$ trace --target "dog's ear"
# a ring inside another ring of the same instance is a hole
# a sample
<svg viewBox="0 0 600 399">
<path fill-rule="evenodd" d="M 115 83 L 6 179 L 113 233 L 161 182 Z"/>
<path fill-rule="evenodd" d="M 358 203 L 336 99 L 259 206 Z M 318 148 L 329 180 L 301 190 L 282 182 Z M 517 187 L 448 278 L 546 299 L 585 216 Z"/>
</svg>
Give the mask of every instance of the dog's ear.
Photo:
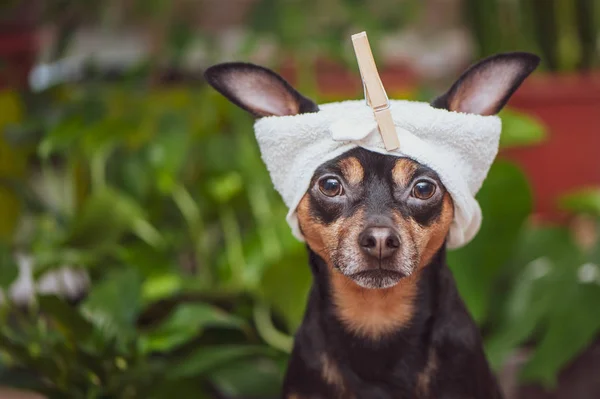
<svg viewBox="0 0 600 399">
<path fill-rule="evenodd" d="M 436 99 L 430 104 L 434 107 L 453 111 L 485 115 L 493 115 L 498 113 L 504 106 L 512 95 L 525 79 L 539 64 L 540 58 L 533 54 L 521 52 L 514 52 L 495 55 L 478 62 L 465 71 L 446 93 Z"/>
<path fill-rule="evenodd" d="M 280 76 L 274 72 L 266 68 L 252 64 L 251 63 L 225 63 L 214 65 L 205 71 L 204 75 L 207 82 L 232 102 L 257 117 L 294 115 L 304 113 L 318 111 L 318 106 L 312 101 L 302 95 Z"/>
</svg>

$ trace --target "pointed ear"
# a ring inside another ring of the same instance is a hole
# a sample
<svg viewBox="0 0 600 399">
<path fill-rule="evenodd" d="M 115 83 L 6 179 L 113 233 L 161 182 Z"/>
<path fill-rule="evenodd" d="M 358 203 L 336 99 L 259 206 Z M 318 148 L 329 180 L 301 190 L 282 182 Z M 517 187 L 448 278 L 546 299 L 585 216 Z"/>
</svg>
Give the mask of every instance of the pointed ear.
<svg viewBox="0 0 600 399">
<path fill-rule="evenodd" d="M 540 58 L 533 54 L 521 52 L 499 54 L 487 58 L 472 66 L 452 85 L 448 92 L 434 100 L 431 104 L 434 107 L 453 111 L 483 115 L 493 115 L 498 113 L 504 106 L 512 95 L 525 79 L 539 64 Z"/>
<path fill-rule="evenodd" d="M 204 75 L 207 82 L 232 102 L 257 117 L 294 115 L 298 114 L 318 111 L 318 106 L 311 100 L 303 96 L 279 75 L 269 69 L 249 63 L 223 63 L 211 67 L 206 70 Z"/>
</svg>

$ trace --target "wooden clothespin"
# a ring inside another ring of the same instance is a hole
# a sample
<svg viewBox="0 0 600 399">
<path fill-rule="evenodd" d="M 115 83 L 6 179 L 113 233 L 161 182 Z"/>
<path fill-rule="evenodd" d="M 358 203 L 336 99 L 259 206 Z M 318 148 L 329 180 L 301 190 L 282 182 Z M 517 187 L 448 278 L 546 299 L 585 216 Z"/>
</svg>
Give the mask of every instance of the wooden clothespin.
<svg viewBox="0 0 600 399">
<path fill-rule="evenodd" d="M 362 32 L 351 36 L 364 88 L 366 102 L 373 110 L 386 150 L 390 151 L 399 148 L 399 141 L 391 114 L 390 107 L 390 103 L 377 70 L 373 55 L 370 47 L 366 32 Z"/>
</svg>

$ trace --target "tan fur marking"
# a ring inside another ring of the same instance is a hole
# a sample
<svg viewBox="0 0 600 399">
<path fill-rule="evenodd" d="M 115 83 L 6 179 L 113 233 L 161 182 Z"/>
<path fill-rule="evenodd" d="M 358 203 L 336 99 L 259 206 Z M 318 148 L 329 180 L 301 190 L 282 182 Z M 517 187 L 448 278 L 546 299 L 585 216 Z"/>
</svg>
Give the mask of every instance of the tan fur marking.
<svg viewBox="0 0 600 399">
<path fill-rule="evenodd" d="M 323 258 L 329 266 L 331 263 L 331 250 L 337 246 L 337 238 L 344 220 L 341 218 L 326 227 L 322 224 L 312 218 L 310 214 L 310 194 L 306 193 L 298 206 L 297 211 L 298 219 L 302 232 L 307 243 L 313 251 Z"/>
<path fill-rule="evenodd" d="M 384 335 L 401 327 L 411 319 L 413 312 L 413 300 L 417 292 L 418 272 L 400 281 L 396 286 L 385 289 L 371 289 L 363 288 L 337 270 L 333 268 L 330 254 L 333 248 L 338 245 L 338 238 L 345 233 L 344 228 L 344 219 L 339 220 L 326 227 L 311 218 L 309 193 L 301 201 L 298 207 L 298 219 L 307 243 L 313 251 L 323 258 L 329 267 L 334 302 L 341 321 L 351 331 L 361 336 L 377 339 Z M 363 212 L 359 210 L 353 217 L 357 220 L 361 220 Z M 352 223 L 346 228 L 358 228 L 359 224 Z"/>
<path fill-rule="evenodd" d="M 339 163 L 339 166 L 345 179 L 352 185 L 357 185 L 363 181 L 364 175 L 364 170 L 361 164 L 357 158 L 353 157 L 343 158 Z"/>
<path fill-rule="evenodd" d="M 396 223 L 403 229 L 408 229 L 419 254 L 419 263 L 417 269 L 409 276 L 404 278 L 395 286 L 385 289 L 377 290 L 362 288 L 336 270 L 331 270 L 333 296 L 341 321 L 352 331 L 358 335 L 375 339 L 400 328 L 410 322 L 414 310 L 413 305 L 417 290 L 417 285 L 422 268 L 431 261 L 433 256 L 443 244 L 453 218 L 453 204 L 450 195 L 446 193 L 443 199 L 443 207 L 439 219 L 425 229 L 411 218 L 408 222 L 397 214 Z"/>
<path fill-rule="evenodd" d="M 408 185 L 409 182 L 419 165 L 414 161 L 410 159 L 406 158 L 399 158 L 396 162 L 394 167 L 392 171 L 392 174 L 394 181 L 397 185 L 404 186 Z"/>
<path fill-rule="evenodd" d="M 419 264 L 419 269 L 428 264 L 443 244 L 446 238 L 453 219 L 454 209 L 453 202 L 449 194 L 445 192 L 443 200 L 443 207 L 439 219 L 434 222 L 429 226 L 425 227 L 420 226 L 417 222 L 411 219 L 409 228 L 412 236 L 416 243 L 420 259 Z"/>
<path fill-rule="evenodd" d="M 337 365 L 326 353 L 321 356 L 322 370 L 322 374 L 324 381 L 338 389 L 339 394 L 343 394 L 345 390 L 345 386 L 343 378 Z"/>
<path fill-rule="evenodd" d="M 377 340 L 386 334 L 396 330 L 410 322 L 413 315 L 413 304 L 417 291 L 418 271 L 400 281 L 397 285 L 384 289 L 369 289 L 361 287 L 336 270 L 331 270 L 331 279 L 334 302 L 337 308 L 340 319 L 349 329 L 357 335 Z"/>
<path fill-rule="evenodd" d="M 438 359 L 436 354 L 433 349 L 430 349 L 427 362 L 422 372 L 419 373 L 417 377 L 416 391 L 417 397 L 422 398 L 428 398 L 429 396 L 431 380 L 432 376 L 437 369 L 438 365 Z"/>
</svg>

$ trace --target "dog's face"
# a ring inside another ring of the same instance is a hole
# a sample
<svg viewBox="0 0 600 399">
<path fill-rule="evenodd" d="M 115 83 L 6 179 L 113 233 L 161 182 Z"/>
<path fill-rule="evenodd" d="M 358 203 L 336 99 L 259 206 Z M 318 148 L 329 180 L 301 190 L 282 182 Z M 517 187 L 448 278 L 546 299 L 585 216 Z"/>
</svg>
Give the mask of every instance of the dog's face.
<svg viewBox="0 0 600 399">
<path fill-rule="evenodd" d="M 444 243 L 453 217 L 452 199 L 434 171 L 409 159 L 373 153 L 362 149 L 355 149 L 331 161 L 324 163 L 314 174 L 311 185 L 297 209 L 299 224 L 310 248 L 327 262 L 331 270 L 337 270 L 360 286 L 370 288 L 388 288 L 427 264 Z M 488 58 L 470 67 L 447 92 L 430 103 L 434 107 L 451 111 L 486 115 L 498 113 L 522 82 L 538 65 L 539 57 L 526 53 L 506 53 Z M 277 74 L 265 68 L 246 63 L 226 63 L 211 67 L 205 73 L 206 81 L 234 103 L 257 117 L 293 115 L 320 111 L 316 103 L 303 96 Z"/>
<path fill-rule="evenodd" d="M 335 269 L 365 288 L 387 288 L 393 286 L 402 278 L 411 274 L 420 267 L 428 263 L 444 242 L 453 218 L 453 207 L 451 197 L 446 191 L 438 176 L 433 170 L 410 159 L 379 154 L 358 148 L 350 151 L 320 166 L 313 176 L 311 185 L 298 207 L 297 212 L 300 228 L 310 248 L 326 261 L 331 269 Z"/>
</svg>

